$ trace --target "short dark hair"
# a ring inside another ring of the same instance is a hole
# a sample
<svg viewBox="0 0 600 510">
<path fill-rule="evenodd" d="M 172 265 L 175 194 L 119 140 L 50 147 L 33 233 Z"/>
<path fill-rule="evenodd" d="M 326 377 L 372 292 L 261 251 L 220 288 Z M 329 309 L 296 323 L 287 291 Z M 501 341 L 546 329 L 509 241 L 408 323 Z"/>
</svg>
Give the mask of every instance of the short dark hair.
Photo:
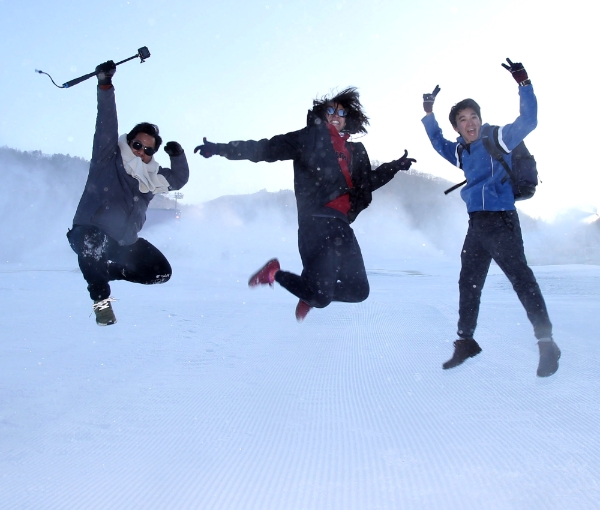
<svg viewBox="0 0 600 510">
<path fill-rule="evenodd" d="M 471 107 L 475 111 L 481 122 L 481 116 L 480 107 L 473 99 L 467 98 L 454 105 L 450 110 L 449 119 L 453 127 L 456 128 L 457 124 L 456 118 L 461 111 Z"/>
<path fill-rule="evenodd" d="M 159 128 L 155 125 L 147 122 L 143 122 L 136 125 L 127 135 L 127 143 L 130 144 L 137 134 L 142 133 L 149 135 L 155 139 L 155 152 L 157 151 L 162 143 L 162 139 L 159 135 Z"/>
<path fill-rule="evenodd" d="M 323 121 L 325 121 L 326 109 L 329 104 L 340 104 L 347 112 L 346 123 L 343 131 L 351 134 L 362 133 L 367 133 L 366 125 L 369 125 L 369 120 L 363 111 L 359 98 L 359 93 L 355 87 L 349 87 L 332 97 L 324 96 L 313 101 L 312 113 Z"/>
</svg>

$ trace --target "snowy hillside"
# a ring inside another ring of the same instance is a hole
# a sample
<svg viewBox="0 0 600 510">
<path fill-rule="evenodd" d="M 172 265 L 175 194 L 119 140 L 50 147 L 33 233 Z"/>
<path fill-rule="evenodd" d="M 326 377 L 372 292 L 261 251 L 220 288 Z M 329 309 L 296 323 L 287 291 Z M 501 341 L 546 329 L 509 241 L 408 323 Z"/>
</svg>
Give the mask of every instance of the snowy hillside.
<svg viewBox="0 0 600 510">
<path fill-rule="evenodd" d="M 8 186 L 5 200 L 0 203 L 0 214 L 4 220 L 0 225 L 0 237 L 11 241 L 0 245 L 0 260 L 19 262 L 42 251 L 48 256 L 65 243 L 64 235 L 69 227 L 86 179 L 88 163 L 84 160 L 63 155 L 44 155 L 38 152 L 28 153 L 0 147 L 0 164 Z M 365 237 L 379 243 L 410 248 L 416 244 L 452 256 L 459 254 L 468 218 L 458 191 L 446 196 L 442 192 L 454 183 L 423 174 L 401 172 L 385 187 L 375 192 L 373 203 L 353 225 L 364 245 Z M 579 210 L 551 224 L 532 219 L 521 212 L 521 221 L 526 240 L 526 251 L 529 259 L 533 264 L 600 263 L 600 223 L 588 224 L 581 221 L 587 214 Z M 221 197 L 197 206 L 178 206 L 184 216 L 206 220 L 213 225 L 238 226 L 254 224 L 262 219 L 294 229 L 296 220 L 295 200 L 291 191 L 272 193 L 263 191 L 250 195 L 238 195 Z M 163 212 L 149 211 L 146 233 L 155 225 L 175 216 Z M 164 209 L 175 208 L 174 200 L 160 196 L 153 199 L 153 207 Z"/>
</svg>

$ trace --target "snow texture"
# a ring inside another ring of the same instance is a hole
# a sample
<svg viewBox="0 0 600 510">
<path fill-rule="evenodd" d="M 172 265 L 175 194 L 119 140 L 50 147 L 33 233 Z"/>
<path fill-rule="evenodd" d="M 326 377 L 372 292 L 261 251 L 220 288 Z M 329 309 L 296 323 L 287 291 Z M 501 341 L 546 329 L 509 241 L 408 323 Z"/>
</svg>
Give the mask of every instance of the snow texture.
<svg viewBox="0 0 600 510">
<path fill-rule="evenodd" d="M 248 253 L 233 248 L 251 242 L 231 232 L 228 245 L 195 229 L 205 255 L 185 249 L 190 233 L 170 232 L 171 242 L 158 243 L 176 268 L 170 283 L 148 287 L 119 282 L 112 284 L 117 326 L 96 327 L 75 255 L 66 251 L 60 260 L 3 265 L 1 280 L 3 339 L 0 351 L 0 508 L 392 509 L 599 508 L 600 448 L 597 432 L 600 410 L 598 398 L 600 267 L 575 265 L 534 267 L 555 325 L 555 338 L 563 353 L 559 372 L 549 379 L 536 379 L 537 347 L 523 310 L 505 277 L 494 268 L 486 284 L 477 338 L 484 352 L 452 371 L 443 371 L 440 364 L 451 355 L 456 316 L 458 266 L 442 257 L 395 259 L 375 256 L 376 247 L 365 247 L 372 296 L 361 305 L 334 304 L 323 310 L 313 310 L 302 325 L 294 320 L 295 299 L 281 288 L 249 290 L 246 277 L 271 255 L 279 255 L 284 268 L 300 269 L 292 241 L 261 243 L 259 228 L 244 232 L 255 240 Z"/>
<path fill-rule="evenodd" d="M 301 325 L 294 320 L 295 298 L 280 287 L 249 289 L 246 278 L 271 257 L 278 256 L 284 269 L 300 271 L 292 211 L 283 214 L 260 202 L 261 194 L 184 210 L 180 221 L 164 221 L 144 229 L 143 235 L 165 253 L 174 267 L 173 278 L 165 285 L 142 286 L 120 281 L 112 284 L 117 325 L 98 328 L 77 261 L 64 236 L 75 206 L 62 201 L 38 221 L 18 219 L 30 228 L 15 236 L 0 266 L 2 341 L 0 345 L 0 509 L 258 509 L 262 510 L 469 509 L 600 509 L 599 376 L 600 266 L 571 264 L 534 266 L 555 327 L 554 337 L 563 352 L 559 372 L 547 379 L 536 378 L 538 350 L 531 326 L 506 277 L 493 265 L 484 290 L 477 339 L 484 351 L 459 367 L 444 372 L 440 365 L 451 356 L 457 317 L 458 253 L 432 246 L 424 232 L 408 228 L 401 216 L 387 217 L 374 205 L 354 224 L 368 270 L 372 294 L 363 304 L 334 304 L 322 310 L 312 310 Z M 245 201 L 254 205 L 252 219 L 239 214 L 243 207 L 226 206 Z M 277 210 L 287 210 L 289 204 L 283 199 Z"/>
</svg>

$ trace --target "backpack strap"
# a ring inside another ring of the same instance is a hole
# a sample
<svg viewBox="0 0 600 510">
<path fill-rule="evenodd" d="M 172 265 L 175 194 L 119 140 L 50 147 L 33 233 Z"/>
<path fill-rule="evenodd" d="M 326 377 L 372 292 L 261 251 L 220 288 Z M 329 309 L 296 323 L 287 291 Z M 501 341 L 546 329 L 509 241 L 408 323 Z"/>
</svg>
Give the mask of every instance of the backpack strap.
<svg viewBox="0 0 600 510">
<path fill-rule="evenodd" d="M 458 165 L 461 170 L 462 170 L 463 165 L 462 160 L 462 155 L 465 147 L 460 143 L 457 146 L 456 150 L 457 158 L 459 165 Z"/>
<path fill-rule="evenodd" d="M 446 195 L 460 187 L 467 183 L 467 180 L 465 180 L 451 187 L 444 191 L 445 196 Z"/>
<path fill-rule="evenodd" d="M 462 171 L 462 155 L 464 150 L 464 146 L 460 143 L 459 142 L 456 149 L 458 166 Z M 446 195 L 467 183 L 467 182 L 466 178 L 465 180 L 459 183 L 444 191 L 445 196 Z"/>
<path fill-rule="evenodd" d="M 501 146 L 498 139 L 499 126 L 489 126 L 490 129 L 486 129 L 482 134 L 482 140 L 484 147 L 491 157 L 502 164 L 512 182 L 515 183 L 517 182 L 511 169 L 504 159 L 504 155 L 511 153 L 505 151 Z M 506 176 L 502 181 L 503 184 L 506 180 Z"/>
</svg>

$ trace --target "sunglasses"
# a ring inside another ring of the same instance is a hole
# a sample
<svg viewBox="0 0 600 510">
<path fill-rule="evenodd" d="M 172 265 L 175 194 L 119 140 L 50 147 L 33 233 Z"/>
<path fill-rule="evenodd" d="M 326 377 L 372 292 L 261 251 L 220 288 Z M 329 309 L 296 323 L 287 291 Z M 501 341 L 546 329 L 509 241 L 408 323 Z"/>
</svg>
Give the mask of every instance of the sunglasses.
<svg viewBox="0 0 600 510">
<path fill-rule="evenodd" d="M 343 109 L 338 109 L 337 112 L 335 108 L 331 106 L 328 106 L 326 109 L 326 113 L 330 115 L 333 115 L 337 113 L 339 117 L 343 117 L 347 116 L 347 111 Z"/>
<path fill-rule="evenodd" d="M 138 151 L 143 148 L 143 152 L 148 156 L 151 156 L 156 152 L 154 148 L 145 146 L 141 143 L 136 140 L 132 142 L 132 147 L 134 150 L 138 150 Z"/>
</svg>

